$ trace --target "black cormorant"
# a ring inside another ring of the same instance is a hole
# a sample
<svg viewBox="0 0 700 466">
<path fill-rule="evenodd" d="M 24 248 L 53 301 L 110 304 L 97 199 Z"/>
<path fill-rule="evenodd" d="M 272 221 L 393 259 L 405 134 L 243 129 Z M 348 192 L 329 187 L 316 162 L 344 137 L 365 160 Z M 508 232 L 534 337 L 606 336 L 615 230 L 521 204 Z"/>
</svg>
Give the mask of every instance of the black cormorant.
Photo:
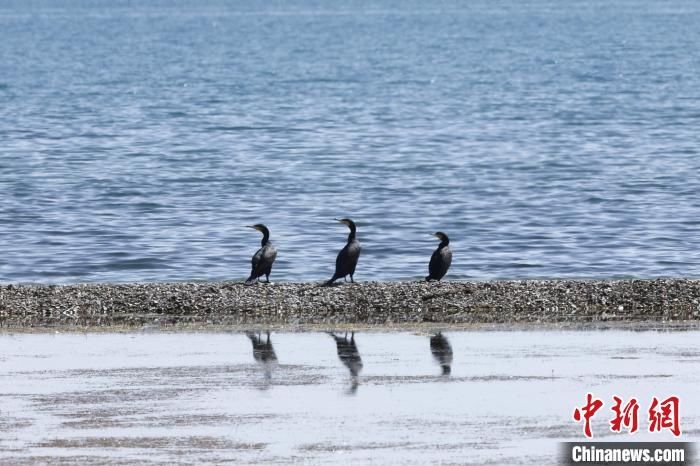
<svg viewBox="0 0 700 466">
<path fill-rule="evenodd" d="M 339 253 L 336 260 L 336 268 L 333 277 L 324 284 L 329 285 L 339 278 L 344 278 L 350 274 L 350 281 L 354 283 L 353 277 L 361 251 L 360 243 L 356 238 L 356 225 L 352 220 L 347 219 L 336 220 L 350 228 L 350 232 L 348 236 L 347 243 Z"/>
<path fill-rule="evenodd" d="M 447 377 L 451 372 L 451 367 L 453 356 L 453 352 L 450 344 L 446 337 L 439 332 L 430 338 L 430 345 L 431 353 L 442 369 L 442 375 Z"/>
<path fill-rule="evenodd" d="M 429 264 L 429 274 L 426 278 L 426 281 L 435 280 L 440 281 L 448 271 L 452 261 L 452 252 L 449 245 L 449 238 L 444 232 L 437 232 L 432 234 L 441 240 L 441 241 L 438 247 L 432 255 Z"/>
<path fill-rule="evenodd" d="M 263 233 L 263 237 L 261 243 L 261 247 L 252 257 L 252 265 L 251 274 L 244 284 L 251 285 L 263 275 L 265 275 L 268 283 L 271 269 L 277 255 L 277 251 L 269 240 L 269 230 L 265 225 L 257 224 L 247 227 L 255 229 Z"/>
</svg>

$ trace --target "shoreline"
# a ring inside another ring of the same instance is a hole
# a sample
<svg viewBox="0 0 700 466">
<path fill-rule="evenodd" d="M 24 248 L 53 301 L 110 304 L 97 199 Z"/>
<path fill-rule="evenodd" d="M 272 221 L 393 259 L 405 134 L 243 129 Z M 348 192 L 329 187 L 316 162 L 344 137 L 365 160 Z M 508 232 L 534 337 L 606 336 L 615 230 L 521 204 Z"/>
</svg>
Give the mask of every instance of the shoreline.
<svg viewBox="0 0 700 466">
<path fill-rule="evenodd" d="M 295 329 L 333 327 L 400 327 L 481 326 L 485 325 L 579 327 L 635 323 L 669 324 L 680 321 L 690 325 L 700 321 L 700 280 L 678 279 L 648 280 L 528 280 L 472 282 L 366 282 L 323 287 L 316 283 L 277 283 L 246 286 L 238 282 L 44 285 L 0 285 L 0 329 L 84 329 L 127 330 L 147 326 L 172 329 L 260 326 Z"/>
</svg>

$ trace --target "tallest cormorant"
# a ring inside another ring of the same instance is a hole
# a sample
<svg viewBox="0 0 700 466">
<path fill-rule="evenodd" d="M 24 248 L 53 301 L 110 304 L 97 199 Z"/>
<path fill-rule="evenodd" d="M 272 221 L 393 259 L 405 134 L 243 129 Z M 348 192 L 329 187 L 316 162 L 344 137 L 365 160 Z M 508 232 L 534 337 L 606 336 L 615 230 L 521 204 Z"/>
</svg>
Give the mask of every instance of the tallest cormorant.
<svg viewBox="0 0 700 466">
<path fill-rule="evenodd" d="M 350 274 L 350 281 L 354 283 L 353 277 L 361 251 L 360 244 L 356 236 L 356 225 L 351 219 L 343 218 L 336 221 L 344 224 L 349 227 L 350 231 L 346 244 L 337 256 L 335 272 L 332 278 L 325 283 L 326 286 L 332 284 L 336 279 L 343 278 Z"/>
</svg>

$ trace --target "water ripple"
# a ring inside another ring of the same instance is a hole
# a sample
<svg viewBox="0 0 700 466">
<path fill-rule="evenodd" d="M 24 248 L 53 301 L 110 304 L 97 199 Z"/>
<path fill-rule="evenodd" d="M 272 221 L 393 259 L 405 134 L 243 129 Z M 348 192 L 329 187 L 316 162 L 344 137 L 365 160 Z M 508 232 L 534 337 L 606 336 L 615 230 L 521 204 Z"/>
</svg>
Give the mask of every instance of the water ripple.
<svg viewBox="0 0 700 466">
<path fill-rule="evenodd" d="M 424 277 L 435 242 L 428 234 L 439 229 L 449 233 L 455 250 L 450 279 L 573 277 L 582 278 L 700 276 L 699 174 L 700 73 L 691 47 L 700 41 L 700 4 L 686 0 L 666 5 L 656 2 L 573 2 L 564 9 L 554 0 L 537 0 L 529 4 L 449 1 L 438 6 L 383 0 L 371 10 L 360 1 L 338 7 L 297 0 L 284 7 L 252 0 L 232 4 L 218 0 L 162 2 L 128 6 L 83 0 L 55 3 L 41 0 L 30 6 L 14 1 L 0 11 L 0 136 L 4 152 L 0 169 L 0 282 L 144 281 L 244 279 L 260 237 L 244 225 L 266 222 L 279 253 L 272 280 L 323 280 L 332 274 L 335 256 L 348 233 L 331 219 L 345 216 L 357 219 L 364 249 L 356 277 L 360 280 L 406 280 Z"/>
</svg>

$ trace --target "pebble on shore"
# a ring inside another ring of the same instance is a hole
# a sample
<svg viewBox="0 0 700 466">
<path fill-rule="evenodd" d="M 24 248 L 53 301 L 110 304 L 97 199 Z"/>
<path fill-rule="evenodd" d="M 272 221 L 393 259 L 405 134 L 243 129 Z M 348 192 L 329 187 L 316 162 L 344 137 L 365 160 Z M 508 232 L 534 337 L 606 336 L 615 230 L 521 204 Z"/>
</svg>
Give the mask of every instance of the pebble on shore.
<svg viewBox="0 0 700 466">
<path fill-rule="evenodd" d="M 14 328 L 63 326 L 72 327 L 103 327 L 157 325 L 315 325 L 374 324 L 393 325 L 423 323 L 447 324 L 522 323 L 659 322 L 700 320 L 700 280 L 675 279 L 598 281 L 568 280 L 465 282 L 368 282 L 327 287 L 306 283 L 279 283 L 245 286 L 241 283 L 173 283 L 46 285 L 0 285 L 0 326 Z"/>
</svg>

